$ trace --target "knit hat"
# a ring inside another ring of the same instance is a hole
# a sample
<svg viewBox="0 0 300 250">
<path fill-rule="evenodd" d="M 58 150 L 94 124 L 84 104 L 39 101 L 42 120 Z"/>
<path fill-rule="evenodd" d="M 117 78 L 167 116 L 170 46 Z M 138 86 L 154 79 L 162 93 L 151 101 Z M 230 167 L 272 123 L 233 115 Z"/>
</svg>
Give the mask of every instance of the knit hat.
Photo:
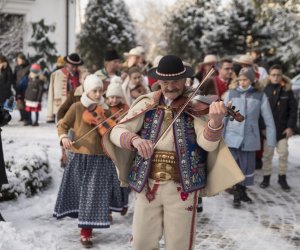
<svg viewBox="0 0 300 250">
<path fill-rule="evenodd" d="M 122 84 L 122 79 L 119 77 L 116 76 L 112 78 L 110 84 L 108 86 L 106 93 L 106 97 L 115 96 L 121 97 L 124 98 L 123 92 L 121 84 Z"/>
<path fill-rule="evenodd" d="M 111 61 L 120 59 L 120 57 L 117 52 L 116 50 L 109 50 L 105 52 L 104 60 L 107 61 Z"/>
<path fill-rule="evenodd" d="M 241 69 L 239 73 L 239 76 L 244 76 L 249 79 L 251 83 L 255 82 L 256 77 L 255 72 L 251 67 L 245 67 Z"/>
<path fill-rule="evenodd" d="M 30 68 L 30 72 L 32 72 L 36 74 L 40 74 L 41 72 L 41 66 L 39 64 L 35 63 L 36 64 L 32 64 Z"/>
<path fill-rule="evenodd" d="M 89 75 L 85 78 L 83 86 L 84 88 L 84 92 L 87 94 L 92 90 L 96 88 L 103 88 L 103 83 L 101 79 L 97 76 L 93 74 Z"/>
</svg>

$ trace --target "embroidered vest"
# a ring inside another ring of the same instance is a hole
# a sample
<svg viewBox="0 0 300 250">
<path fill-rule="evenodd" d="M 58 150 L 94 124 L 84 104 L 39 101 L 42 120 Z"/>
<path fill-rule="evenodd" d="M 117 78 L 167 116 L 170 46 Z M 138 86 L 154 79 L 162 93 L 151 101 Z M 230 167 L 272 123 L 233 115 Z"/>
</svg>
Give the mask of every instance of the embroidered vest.
<svg viewBox="0 0 300 250">
<path fill-rule="evenodd" d="M 205 187 L 207 174 L 206 167 L 207 152 L 200 147 L 197 143 L 195 130 L 194 127 L 194 118 L 186 113 L 182 113 L 173 125 L 175 147 L 176 149 L 180 178 L 183 189 L 186 192 L 192 192 Z M 145 160 L 137 154 L 132 167 L 129 173 L 129 184 L 136 192 L 141 192 L 147 181 L 150 171 L 152 158 Z M 139 133 L 139 137 L 155 142 L 158 137 L 164 117 L 164 110 L 159 108 L 157 109 L 148 111 L 145 115 L 143 126 Z"/>
</svg>

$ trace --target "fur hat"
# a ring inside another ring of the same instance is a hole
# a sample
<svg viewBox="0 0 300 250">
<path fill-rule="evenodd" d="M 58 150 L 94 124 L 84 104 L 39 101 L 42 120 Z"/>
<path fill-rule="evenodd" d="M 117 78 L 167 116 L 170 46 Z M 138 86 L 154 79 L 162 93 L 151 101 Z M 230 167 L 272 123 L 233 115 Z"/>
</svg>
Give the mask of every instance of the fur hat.
<svg viewBox="0 0 300 250">
<path fill-rule="evenodd" d="M 73 53 L 69 55 L 64 57 L 64 59 L 67 63 L 77 66 L 83 65 L 84 62 L 83 61 L 77 53 Z"/>
<path fill-rule="evenodd" d="M 115 96 L 121 97 L 124 98 L 122 87 L 122 79 L 120 77 L 116 76 L 112 78 L 109 85 L 108 86 L 106 93 L 106 97 Z"/>
<path fill-rule="evenodd" d="M 253 69 L 254 68 L 249 67 L 245 67 L 241 69 L 239 73 L 239 77 L 241 76 L 245 76 L 247 78 L 251 81 L 251 83 L 255 82 L 256 77 L 255 72 Z"/>
<path fill-rule="evenodd" d="M 35 74 L 40 74 L 41 72 L 41 66 L 39 64 L 35 63 L 36 64 L 32 64 L 30 68 L 30 72 L 34 73 Z"/>
<path fill-rule="evenodd" d="M 194 73 L 192 68 L 190 66 L 186 66 L 184 65 L 182 60 L 178 57 L 173 55 L 169 55 L 162 57 L 157 67 L 154 67 L 149 70 L 148 75 L 149 76 L 155 79 L 160 80 L 178 80 L 180 79 L 192 77 Z"/>
<path fill-rule="evenodd" d="M 84 92 L 87 94 L 92 90 L 96 88 L 103 88 L 103 83 L 101 79 L 97 76 L 93 74 L 89 75 L 85 78 L 83 86 L 84 88 Z"/>
</svg>

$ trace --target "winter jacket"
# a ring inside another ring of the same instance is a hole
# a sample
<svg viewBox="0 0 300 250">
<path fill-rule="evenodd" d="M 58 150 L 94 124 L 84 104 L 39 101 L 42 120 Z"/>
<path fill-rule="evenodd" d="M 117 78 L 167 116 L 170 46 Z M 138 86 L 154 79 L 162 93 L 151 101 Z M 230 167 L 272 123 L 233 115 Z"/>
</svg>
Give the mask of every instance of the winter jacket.
<svg viewBox="0 0 300 250">
<path fill-rule="evenodd" d="M 264 91 L 268 98 L 271 108 L 276 128 L 277 140 L 278 141 L 286 137 L 283 133 L 286 128 L 290 128 L 294 130 L 296 126 L 297 112 L 297 104 L 291 89 L 291 83 L 288 78 L 284 76 L 280 84 L 273 84 L 269 81 L 267 81 Z"/>
<path fill-rule="evenodd" d="M 57 127 L 59 137 L 60 141 L 63 137 L 67 136 L 70 129 L 72 130 L 73 137 L 74 141 L 75 141 L 82 136 L 91 130 L 94 126 L 93 124 L 89 124 L 83 121 L 83 113 L 88 109 L 80 102 L 76 102 L 71 106 L 63 118 L 58 122 Z M 101 137 L 97 129 L 89 134 L 77 143 L 73 144 L 70 150 L 71 152 L 76 153 L 94 155 L 104 155 L 104 154 L 101 142 Z M 107 109 L 105 113 L 108 117 L 111 115 L 110 111 Z"/>
<path fill-rule="evenodd" d="M 2 131 L 1 128 L 0 129 L 0 189 L 1 191 L 1 186 L 8 183 L 6 174 L 5 169 L 5 164 L 4 160 L 2 144 L 1 131 Z M 8 112 L 2 109 L 1 104 L 0 106 L 0 128 L 2 126 L 3 126 L 8 123 L 11 118 L 11 117 Z"/>
<path fill-rule="evenodd" d="M 3 104 L 7 98 L 8 99 L 12 94 L 12 87 L 14 87 L 14 80 L 12 71 L 9 65 L 8 65 L 4 68 L 0 69 L 0 104 Z"/>
<path fill-rule="evenodd" d="M 14 77 L 15 84 L 17 92 L 17 97 L 20 98 L 24 98 L 25 90 L 23 84 L 21 86 L 21 83 L 24 83 L 24 77 L 28 77 L 30 70 L 30 65 L 28 61 L 26 61 L 25 64 L 21 65 L 17 65 L 15 68 Z"/>
<path fill-rule="evenodd" d="M 37 102 L 41 102 L 42 98 L 43 90 L 43 86 L 44 82 L 39 78 L 38 77 L 32 78 L 30 76 L 29 80 L 28 85 L 25 92 L 25 99 L 29 101 Z"/>
<path fill-rule="evenodd" d="M 229 91 L 224 101 L 226 105 L 230 99 L 236 108 L 245 118 L 244 122 L 230 121 L 227 117 L 225 120 L 224 136 L 225 142 L 228 147 L 239 149 L 243 151 L 256 151 L 260 149 L 260 144 L 259 117 L 261 114 L 263 118 L 266 125 L 266 130 L 267 144 L 274 147 L 276 144 L 276 133 L 275 126 L 270 107 L 268 100 L 264 92 L 260 91 L 253 87 L 244 92 L 238 88 L 229 90 Z"/>
<path fill-rule="evenodd" d="M 71 91 L 68 95 L 67 99 L 65 101 L 60 107 L 57 113 L 57 121 L 59 121 L 64 118 L 65 115 L 73 103 L 80 101 L 80 96 L 81 98 L 83 91 L 83 89 L 82 84 L 75 89 L 75 93 L 74 91 Z"/>
</svg>

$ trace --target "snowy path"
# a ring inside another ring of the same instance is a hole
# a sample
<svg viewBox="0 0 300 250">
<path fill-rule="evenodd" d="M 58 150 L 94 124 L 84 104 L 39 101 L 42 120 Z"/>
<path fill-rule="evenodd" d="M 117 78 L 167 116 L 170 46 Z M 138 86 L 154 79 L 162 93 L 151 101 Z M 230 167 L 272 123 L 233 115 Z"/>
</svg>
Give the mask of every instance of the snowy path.
<svg viewBox="0 0 300 250">
<path fill-rule="evenodd" d="M 250 194 L 254 199 L 255 203 L 251 205 L 243 204 L 243 208 L 238 210 L 232 208 L 232 198 L 228 193 L 223 193 L 215 197 L 204 199 L 204 212 L 198 217 L 196 249 L 212 250 L 217 249 L 238 250 L 259 249 L 280 249 L 285 250 L 300 249 L 300 198 L 299 194 L 300 186 L 300 156 L 299 152 L 300 136 L 294 136 L 290 141 L 290 151 L 288 180 L 293 190 L 289 193 L 281 191 L 277 183 L 277 175 L 272 176 L 270 189 L 263 190 L 258 187 L 262 175 L 261 171 L 257 171 L 256 180 L 256 185 L 250 189 Z M 42 250 L 46 249 L 53 250 L 71 250 L 82 249 L 79 243 L 79 232 L 76 221 L 69 219 L 57 220 L 52 217 L 53 209 L 62 174 L 62 170 L 59 165 L 60 150 L 54 124 L 45 124 L 45 111 L 41 116 L 41 125 L 37 127 L 24 127 L 17 122 L 18 113 L 14 111 L 12 123 L 3 129 L 4 151 L 6 147 L 5 144 L 11 139 L 25 141 L 29 144 L 38 142 L 47 147 L 53 180 L 51 185 L 46 191 L 29 199 L 21 197 L 16 201 L 0 202 L 0 211 L 8 222 L 0 224 L 0 250 Z M 108 250 L 124 250 L 131 249 L 129 242 L 133 210 L 131 205 L 129 212 L 125 217 L 113 213 L 114 219 L 111 229 L 101 230 L 95 230 L 94 239 L 95 249 Z M 277 173 L 276 166 L 273 171 Z"/>
</svg>

